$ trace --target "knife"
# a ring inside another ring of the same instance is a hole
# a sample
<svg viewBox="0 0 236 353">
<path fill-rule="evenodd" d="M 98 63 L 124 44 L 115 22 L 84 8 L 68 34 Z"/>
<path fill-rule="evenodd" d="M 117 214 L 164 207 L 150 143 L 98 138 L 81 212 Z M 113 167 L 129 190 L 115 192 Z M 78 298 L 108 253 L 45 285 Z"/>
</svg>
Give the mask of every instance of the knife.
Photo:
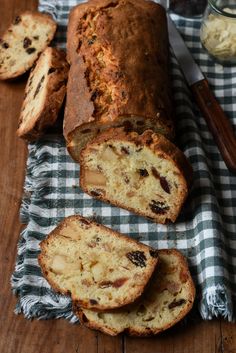
<svg viewBox="0 0 236 353">
<path fill-rule="evenodd" d="M 169 40 L 174 53 L 187 82 L 192 92 L 198 106 L 205 119 L 209 129 L 210 130 L 228 169 L 232 172 L 236 174 L 236 139 L 233 128 L 224 112 L 211 91 L 207 80 L 194 60 L 184 41 L 175 26 L 169 15 L 167 13 L 168 24 Z"/>
</svg>

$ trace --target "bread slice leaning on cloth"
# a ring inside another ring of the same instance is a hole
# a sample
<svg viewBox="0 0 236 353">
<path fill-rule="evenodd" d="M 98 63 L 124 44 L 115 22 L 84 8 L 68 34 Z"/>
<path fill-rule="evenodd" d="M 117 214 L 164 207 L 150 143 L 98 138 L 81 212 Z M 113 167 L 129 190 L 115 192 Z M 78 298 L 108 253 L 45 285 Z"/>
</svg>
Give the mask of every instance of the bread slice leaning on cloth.
<svg viewBox="0 0 236 353">
<path fill-rule="evenodd" d="M 65 52 L 59 49 L 48 47 L 44 51 L 40 56 L 35 67 L 31 72 L 25 90 L 25 96 L 20 115 L 19 122 L 19 127 L 17 131 L 18 136 L 28 140 L 34 140 L 40 137 L 44 132 L 46 128 L 54 124 L 58 116 L 59 111 L 62 105 L 66 92 L 66 88 L 69 66 L 66 60 Z"/>
<path fill-rule="evenodd" d="M 192 308 L 195 296 L 195 289 L 188 267 L 187 262 L 183 256 L 178 250 L 158 250 L 159 263 L 148 287 L 140 300 L 135 303 L 124 308 L 102 313 L 92 311 L 80 308 L 78 304 L 74 303 L 74 310 L 81 322 L 89 328 L 96 329 L 113 336 L 123 332 L 133 336 L 148 336 L 157 334 L 169 328 L 174 325 L 184 317 Z"/>
<path fill-rule="evenodd" d="M 138 214 L 151 218 L 158 223 L 174 222 L 179 214 L 187 196 L 192 176 L 192 169 L 184 154 L 172 143 L 163 136 L 152 131 L 148 130 L 141 135 L 134 132 L 127 133 L 121 129 L 110 129 L 91 141 L 82 151 L 80 157 L 80 185 L 83 191 L 94 197 L 126 209 Z"/>
<path fill-rule="evenodd" d="M 55 34 L 57 25 L 50 15 L 38 12 L 26 11 L 17 16 L 11 25 L 5 32 L 0 40 L 0 79 L 2 80 L 14 78 L 20 76 L 31 68 L 41 52 L 49 45 Z"/>
<path fill-rule="evenodd" d="M 157 252 L 153 249 L 132 239 L 112 230 L 80 216 L 70 216 L 60 223 L 60 225 L 53 231 L 49 235 L 41 244 L 41 253 L 39 256 L 39 261 L 44 275 L 53 288 L 57 291 L 64 294 L 71 294 L 72 300 L 77 302 L 83 307 L 95 310 L 106 310 L 123 306 L 132 302 L 140 297 L 154 270 L 158 261 Z"/>
<path fill-rule="evenodd" d="M 67 38 L 67 46 L 68 60 L 71 65 L 69 74 L 66 106 L 64 124 L 64 135 L 67 141 L 67 147 L 69 152 L 77 162 L 81 149 L 95 136 L 108 128 L 123 126 L 128 130 L 133 130 L 141 133 L 147 129 L 152 129 L 171 138 L 174 136 L 174 128 L 172 118 L 172 104 L 169 71 L 169 49 L 166 16 L 164 8 L 152 1 L 138 0 L 94 0 L 78 5 L 72 11 L 69 18 Z"/>
</svg>

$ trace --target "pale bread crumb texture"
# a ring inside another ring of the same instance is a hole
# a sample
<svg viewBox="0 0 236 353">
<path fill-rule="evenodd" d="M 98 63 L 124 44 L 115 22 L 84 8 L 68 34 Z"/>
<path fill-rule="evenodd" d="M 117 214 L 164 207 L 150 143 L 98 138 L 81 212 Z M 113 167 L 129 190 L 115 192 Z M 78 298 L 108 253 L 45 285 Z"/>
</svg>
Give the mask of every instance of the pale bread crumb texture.
<svg viewBox="0 0 236 353">
<path fill-rule="evenodd" d="M 47 47 L 41 54 L 34 69 L 31 72 L 25 90 L 25 97 L 22 106 L 19 121 L 19 127 L 17 131 L 17 135 L 28 140 L 34 140 L 41 136 L 46 128 L 54 124 L 58 116 L 59 111 L 62 105 L 66 92 L 66 85 L 69 67 L 64 52 L 59 49 Z"/>
<path fill-rule="evenodd" d="M 46 48 L 53 38 L 57 27 L 56 22 L 49 15 L 36 12 L 27 11 L 18 15 L 13 22 L 5 32 L 0 40 L 0 80 L 14 78 L 21 75 L 31 68 L 41 52 Z"/>
<path fill-rule="evenodd" d="M 105 227 L 80 216 L 72 216 L 65 219 L 41 244 L 41 253 L 39 257 L 39 261 L 44 275 L 53 288 L 58 291 L 65 294 L 71 294 L 72 299 L 80 303 L 81 306 L 95 310 L 105 310 L 122 306 L 132 302 L 138 298 L 142 293 L 157 264 L 157 259 L 155 250 L 130 238 L 124 236 Z"/>
<path fill-rule="evenodd" d="M 82 151 L 80 158 L 80 184 L 83 190 L 92 196 L 111 203 L 141 215 L 149 217 L 159 223 L 174 222 L 178 216 L 188 193 L 188 187 L 187 174 L 191 175 L 191 167 L 183 153 L 162 135 L 156 134 L 149 130 L 140 136 L 135 133 L 126 133 L 119 129 L 111 129 L 93 140 Z"/>
<path fill-rule="evenodd" d="M 195 296 L 195 288 L 185 259 L 179 251 L 174 250 L 162 250 L 158 251 L 159 262 L 150 284 L 147 288 L 144 294 L 140 300 L 134 304 L 123 308 L 103 313 L 95 312 L 80 308 L 75 304 L 74 310 L 82 323 L 91 328 L 96 329 L 113 336 L 123 332 L 136 336 L 147 336 L 156 334 L 163 331 L 172 326 L 182 319 L 192 308 Z"/>
</svg>

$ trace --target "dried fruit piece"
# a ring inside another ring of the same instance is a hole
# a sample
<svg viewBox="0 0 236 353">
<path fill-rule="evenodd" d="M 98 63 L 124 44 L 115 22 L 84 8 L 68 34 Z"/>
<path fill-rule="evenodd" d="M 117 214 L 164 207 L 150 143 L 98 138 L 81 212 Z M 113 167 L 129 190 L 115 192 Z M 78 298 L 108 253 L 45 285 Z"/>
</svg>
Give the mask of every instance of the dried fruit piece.
<svg viewBox="0 0 236 353">
<path fill-rule="evenodd" d="M 127 175 L 125 175 L 124 180 L 127 185 L 130 181 L 130 180 Z"/>
<path fill-rule="evenodd" d="M 114 288 L 118 288 L 122 286 L 128 279 L 129 278 L 120 278 L 118 279 L 113 282 L 113 286 Z"/>
<path fill-rule="evenodd" d="M 165 206 L 165 204 L 163 202 L 152 200 L 152 204 L 151 202 L 149 205 L 153 213 L 158 214 L 164 214 L 169 210 L 169 206 Z"/>
<path fill-rule="evenodd" d="M 48 75 L 56 71 L 56 68 L 51 67 L 48 71 Z"/>
<path fill-rule="evenodd" d="M 160 179 L 160 175 L 158 171 L 157 171 L 155 167 L 152 167 L 151 170 L 154 177 L 159 180 Z"/>
<path fill-rule="evenodd" d="M 32 43 L 32 42 L 30 38 L 26 37 L 25 37 L 23 41 L 23 46 L 26 50 Z"/>
<path fill-rule="evenodd" d="M 114 284 L 113 283 L 112 281 L 102 281 L 101 283 L 100 281 L 99 287 L 103 289 L 106 288 L 110 287 Z"/>
<path fill-rule="evenodd" d="M 168 305 L 169 310 L 170 309 L 174 308 L 178 306 L 180 306 L 186 303 L 186 300 L 185 299 L 181 299 L 177 301 L 175 300 Z"/>
<path fill-rule="evenodd" d="M 112 287 L 117 288 L 121 287 L 128 279 L 129 278 L 120 278 L 114 281 L 104 281 L 100 282 L 99 287 L 103 289 L 104 288 Z"/>
<path fill-rule="evenodd" d="M 166 179 L 165 177 L 160 176 L 159 172 L 157 171 L 155 167 L 152 167 L 152 173 L 155 178 L 159 180 L 160 180 L 160 184 L 163 190 L 168 193 L 170 194 L 170 188 L 169 184 Z"/>
<path fill-rule="evenodd" d="M 35 98 L 39 92 L 43 82 L 45 78 L 44 74 L 38 84 L 34 94 L 33 98 Z"/>
<path fill-rule="evenodd" d="M 161 177 L 160 180 L 160 184 L 163 189 L 166 193 L 170 194 L 170 187 L 165 177 Z"/>
<path fill-rule="evenodd" d="M 36 51 L 36 48 L 31 47 L 26 50 L 26 51 L 29 55 Z"/>
<path fill-rule="evenodd" d="M 121 152 L 123 152 L 125 154 L 129 155 L 130 154 L 128 150 L 129 149 L 123 146 L 121 148 Z"/>
<path fill-rule="evenodd" d="M 98 301 L 94 299 L 91 299 L 89 300 L 91 305 L 95 305 L 98 304 Z"/>
<path fill-rule="evenodd" d="M 20 23 L 21 21 L 21 17 L 19 16 L 17 16 L 14 21 L 13 24 L 16 25 Z"/>
<path fill-rule="evenodd" d="M 135 265 L 141 267 L 145 267 L 146 265 L 146 260 L 147 260 L 145 255 L 144 252 L 140 251 L 133 251 L 126 254 L 127 258 Z"/>
<path fill-rule="evenodd" d="M 149 174 L 147 170 L 145 169 L 139 169 L 138 171 L 140 175 L 140 176 L 145 177 L 149 176 Z"/>
<path fill-rule="evenodd" d="M 8 49 L 9 48 L 9 44 L 7 42 L 3 42 L 2 45 L 2 46 L 4 49 Z"/>
</svg>

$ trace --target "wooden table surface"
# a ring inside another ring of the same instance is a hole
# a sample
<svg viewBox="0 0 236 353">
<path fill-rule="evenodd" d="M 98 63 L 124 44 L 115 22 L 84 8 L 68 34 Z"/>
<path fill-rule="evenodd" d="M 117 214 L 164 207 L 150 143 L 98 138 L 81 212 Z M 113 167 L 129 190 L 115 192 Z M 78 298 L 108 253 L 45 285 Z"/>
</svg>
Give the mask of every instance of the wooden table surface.
<svg viewBox="0 0 236 353">
<path fill-rule="evenodd" d="M 119 353 L 123 352 L 130 353 L 151 353 L 156 352 L 165 353 L 169 352 L 174 353 L 236 353 L 236 325 L 220 320 L 205 322 L 199 319 L 178 326 L 163 334 L 153 338 L 131 338 L 123 336 L 112 337 L 84 328 L 79 325 L 72 325 L 65 320 L 31 321 L 26 319 L 21 315 L 15 315 L 14 310 L 16 299 L 11 291 L 10 279 L 14 266 L 16 254 L 17 243 L 21 227 L 19 220 L 19 209 L 21 201 L 27 151 L 25 143 L 16 137 L 15 132 L 17 128 L 19 112 L 22 101 L 24 88 L 26 80 L 26 76 L 13 82 L 0 82 L 0 139 L 1 143 L 0 154 L 1 167 L 0 178 L 1 201 L 0 206 L 0 227 L 1 231 L 0 266 L 0 353 L 7 353 L 113 353 Z M 0 23 L 0 34 L 2 34 L 5 28 L 20 11 L 27 9 L 37 9 L 37 0 L 0 0 L 0 10 L 2 15 Z"/>
</svg>

